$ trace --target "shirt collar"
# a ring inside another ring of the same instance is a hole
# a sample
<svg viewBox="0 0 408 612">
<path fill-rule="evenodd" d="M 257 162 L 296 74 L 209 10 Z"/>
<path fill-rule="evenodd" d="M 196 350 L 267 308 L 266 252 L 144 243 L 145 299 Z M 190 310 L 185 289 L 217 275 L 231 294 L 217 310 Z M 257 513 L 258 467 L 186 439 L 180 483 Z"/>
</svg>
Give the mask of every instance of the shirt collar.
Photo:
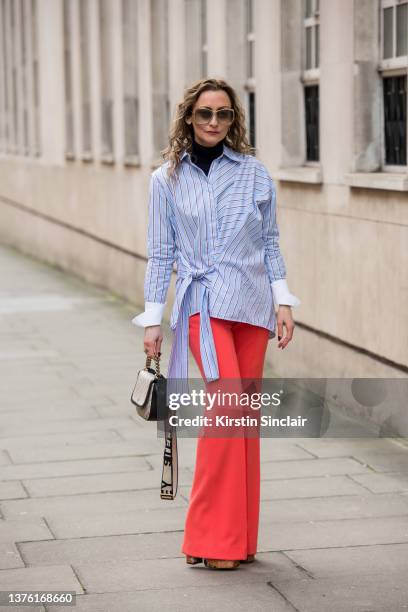
<svg viewBox="0 0 408 612">
<path fill-rule="evenodd" d="M 229 147 L 224 143 L 223 148 L 223 155 L 225 155 L 234 161 L 241 162 L 242 160 L 243 154 L 236 151 Z M 189 154 L 186 149 L 184 150 L 180 158 L 182 160 Z"/>
</svg>

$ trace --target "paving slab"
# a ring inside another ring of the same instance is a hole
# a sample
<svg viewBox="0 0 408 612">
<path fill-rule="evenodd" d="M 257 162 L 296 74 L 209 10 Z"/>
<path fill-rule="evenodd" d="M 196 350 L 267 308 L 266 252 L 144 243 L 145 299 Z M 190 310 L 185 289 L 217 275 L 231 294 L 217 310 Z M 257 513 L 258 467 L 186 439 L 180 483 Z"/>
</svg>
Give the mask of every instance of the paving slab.
<svg viewBox="0 0 408 612">
<path fill-rule="evenodd" d="M 53 536 L 49 528 L 43 519 L 39 518 L 32 519 L 18 520 L 8 519 L 0 519 L 0 542 L 6 542 L 10 541 L 14 542 L 31 541 L 52 539 Z"/>
<path fill-rule="evenodd" d="M 259 554 L 256 563 L 240 566 L 239 571 L 227 572 L 210 572 L 201 564 L 191 567 L 187 566 L 183 558 L 175 558 L 134 561 L 128 564 L 95 563 L 91 564 L 75 565 L 75 572 L 88 593 L 144 590 L 152 587 L 152 577 L 154 574 L 156 584 L 165 589 L 196 586 L 197 587 L 223 585 L 227 587 L 231 585 L 258 583 L 267 583 L 275 574 L 283 577 L 292 576 L 295 581 L 303 578 L 304 572 L 285 556 L 280 553 Z"/>
<path fill-rule="evenodd" d="M 177 531 L 143 534 L 132 534 L 116 536 L 97 537 L 22 543 L 18 545 L 26 565 L 42 565 L 63 564 L 76 565 L 107 561 L 121 564 L 141 560 L 177 557 L 182 558 L 181 548 L 183 535 L 181 530 Z"/>
<path fill-rule="evenodd" d="M 373 493 L 381 493 L 398 492 L 404 494 L 408 494 L 408 472 L 390 472 L 386 474 L 354 474 L 351 476 L 354 481 L 359 483 Z"/>
<path fill-rule="evenodd" d="M 319 477 L 299 478 L 268 480 L 261 480 L 261 500 L 282 499 L 287 499 L 294 498 L 298 499 L 314 497 L 321 497 L 345 495 L 357 495 L 365 492 L 365 487 L 345 476 L 331 476 L 329 477 Z M 188 500 L 192 488 L 180 486 L 180 493 Z"/>
<path fill-rule="evenodd" d="M 152 508 L 136 511 L 117 511 L 113 514 L 96 512 L 91 515 L 79 514 L 72 515 L 68 513 L 59 515 L 47 515 L 47 523 L 57 540 L 66 539 L 144 533 L 153 533 L 183 530 L 186 512 L 186 507 L 173 506 L 169 504 L 168 508 Z"/>
<path fill-rule="evenodd" d="M 125 442 L 116 442 L 96 443 L 86 446 L 73 446 L 42 448 L 14 448 L 9 450 L 9 454 L 13 463 L 19 464 L 28 463 L 56 461 L 77 460 L 95 458 L 119 457 L 157 453 L 163 450 L 163 441 L 155 439 L 140 439 L 137 444 Z"/>
<path fill-rule="evenodd" d="M 214 610 L 222 610 L 230 612 L 246 612 L 250 610 L 256 612 L 272 611 L 277 612 L 295 612 L 294 607 L 272 587 L 266 584 L 255 584 L 252 583 L 228 586 L 193 587 L 177 589 L 151 589 L 144 591 L 86 595 L 77 597 L 76 612 L 163 612 L 163 607 L 180 612 L 190 612 L 194 610 L 198 612 L 214 612 Z M 49 607 L 46 612 L 60 612 L 61 608 Z"/>
<path fill-rule="evenodd" d="M 408 543 L 408 516 L 399 516 L 397 517 L 388 517 L 356 519 L 344 519 L 333 521 L 313 521 L 292 523 L 286 527 L 279 523 L 261 524 L 259 532 L 259 550 L 295 550 L 304 549 L 358 546 L 381 544 L 400 543 Z"/>
<path fill-rule="evenodd" d="M 365 466 L 351 457 L 331 457 L 327 458 L 319 458 L 285 461 L 273 461 L 263 462 L 261 466 L 261 479 L 270 480 L 292 478 L 327 476 L 355 474 L 371 474 L 372 470 L 369 466 Z"/>
<path fill-rule="evenodd" d="M 2 503 L 1 508 L 5 518 L 14 518 L 18 516 L 43 516 L 59 514 L 65 514 L 68 507 L 70 513 L 92 514 L 96 512 L 115 512 L 119 510 L 136 510 L 163 507 L 163 501 L 160 497 L 160 489 L 159 484 L 156 489 L 150 489 L 142 491 L 108 492 L 104 493 L 61 496 L 38 498 L 29 498 L 18 500 L 6 500 Z M 165 500 L 173 506 L 187 506 L 186 502 L 181 495 L 177 495 L 175 500 Z"/>
<path fill-rule="evenodd" d="M 408 516 L 408 496 L 393 494 L 374 495 L 367 491 L 362 495 L 302 498 L 301 503 L 296 498 L 290 499 L 262 500 L 260 511 L 261 520 L 268 522 L 272 521 L 285 523 L 327 520 L 337 520 L 353 518 L 365 518 L 395 516 Z"/>
<path fill-rule="evenodd" d="M 36 406 L 34 411 L 32 407 L 16 412 L 15 410 L 9 411 L 2 411 L 0 414 L 0 427 L 6 426 L 19 425 L 23 419 L 25 423 L 29 422 L 34 423 L 39 421 L 37 420 L 46 421 L 56 420 L 87 419 L 102 416 L 98 411 L 103 408 L 95 408 L 88 405 L 81 405 L 77 400 L 74 405 L 71 405 L 67 411 L 63 407 L 56 405 Z"/>
<path fill-rule="evenodd" d="M 0 416 L 7 415 L 15 415 L 20 422 L 25 420 L 25 416 L 29 407 L 31 416 L 31 420 L 38 423 L 41 419 L 45 424 L 48 420 L 47 415 L 48 410 L 58 411 L 59 415 L 57 420 L 69 420 L 71 417 L 71 408 L 73 408 L 72 414 L 77 418 L 74 413 L 84 408 L 85 412 L 84 418 L 86 418 L 86 409 L 111 406 L 114 404 L 113 400 L 106 396 L 101 397 L 95 400 L 86 400 L 76 397 L 74 402 L 69 398 L 59 397 L 45 403 L 39 400 L 27 402 L 16 403 L 11 406 L 7 403 L 0 404 Z M 92 410 L 88 418 L 92 418 L 99 415 Z M 8 424 L 13 425 L 13 420 Z M 48 367 L 45 363 L 42 367 Z M 43 410 L 45 413 L 42 420 Z M 6 371 L 3 375 L 7 375 Z"/>
<path fill-rule="evenodd" d="M 2 402 L 4 408 L 12 409 L 13 407 L 20 406 L 25 408 L 33 402 L 51 403 L 53 401 L 63 399 L 72 401 L 75 401 L 79 396 L 74 388 L 66 388 L 56 387 L 53 389 L 49 389 L 44 388 L 31 391 L 30 389 L 20 389 L 19 394 L 13 394 Z"/>
<path fill-rule="evenodd" d="M 383 572 L 377 574 L 359 576 L 358 572 L 353 576 L 330 578 L 321 578 L 317 580 L 305 578 L 300 581 L 275 579 L 273 583 L 278 592 L 293 605 L 294 609 L 304 612 L 316 612 L 316 610 L 330 610 L 330 612 L 399 612 L 408 610 L 408 588 L 406 578 L 406 572 L 388 575 Z"/>
<path fill-rule="evenodd" d="M 408 451 L 402 447 L 399 451 L 386 453 L 380 452 L 365 452 L 360 455 L 362 464 L 369 467 L 377 472 L 391 472 L 398 471 L 408 474 Z"/>
<path fill-rule="evenodd" d="M 78 595 L 84 592 L 72 568 L 68 565 L 57 564 L 44 567 L 25 567 L 17 569 L 4 570 L 0 572 L 0 590 L 34 590 L 38 591 L 65 590 L 75 591 Z"/>
<path fill-rule="evenodd" d="M 365 455 L 370 456 L 377 453 L 406 453 L 408 448 L 402 439 L 396 438 L 319 438 L 303 438 L 297 440 L 297 445 L 317 457 L 330 457 L 351 456 L 363 459 Z"/>
<path fill-rule="evenodd" d="M 0 541 L 0 570 L 8 569 L 13 568 L 24 567 L 24 563 L 16 546 L 15 542 L 4 540 Z M 2 574 L 1 570 L 0 575 Z"/>
<path fill-rule="evenodd" d="M 80 433 L 114 429 L 119 426 L 130 427 L 134 426 L 130 419 L 125 417 L 99 418 L 97 417 L 89 419 L 82 418 L 73 420 L 71 419 L 64 420 L 62 412 L 62 416 L 60 420 L 47 422 L 45 418 L 34 423 L 29 422 L 25 423 L 24 419 L 15 425 L 10 424 L 2 427 L 2 437 L 23 436 L 27 435 L 32 436 L 35 434 L 41 435 L 59 433 Z"/>
<path fill-rule="evenodd" d="M 0 500 L 10 499 L 25 498 L 27 497 L 27 493 L 23 486 L 20 482 L 16 481 L 2 482 L 0 480 Z"/>
<path fill-rule="evenodd" d="M 362 493 L 364 487 L 347 476 L 339 475 L 329 475 L 331 476 L 301 478 L 281 479 L 272 481 L 264 480 L 261 483 L 261 500 L 286 498 L 324 497 L 334 495 L 357 495 Z"/>
<path fill-rule="evenodd" d="M 0 478 L 2 481 L 11 480 L 18 480 L 81 475 L 101 474 L 121 472 L 137 472 L 141 470 L 152 470 L 151 466 L 143 456 L 127 456 L 123 457 L 113 457 L 94 459 L 35 463 L 21 464 L 12 464 L 10 459 L 9 464 L 0 466 Z M 160 457 L 161 463 L 163 460 L 162 453 Z"/>
<path fill-rule="evenodd" d="M 112 473 L 96 475 L 72 476 L 73 477 L 24 480 L 23 484 L 30 497 L 43 497 L 61 495 L 67 495 L 71 496 L 86 493 L 97 493 L 101 492 L 143 490 L 151 489 L 157 492 L 161 484 L 162 470 L 144 470 L 146 471 L 120 473 L 116 472 L 113 479 Z M 192 476 L 191 472 L 185 469 L 178 469 L 178 481 L 180 485 L 190 485 L 192 481 Z"/>
<path fill-rule="evenodd" d="M 46 435 L 25 435 L 0 438 L 0 447 L 9 451 L 10 457 L 14 450 L 19 450 L 23 445 L 25 449 L 33 449 L 46 447 L 75 446 L 85 445 L 88 446 L 95 443 L 112 442 L 120 442 L 122 437 L 114 430 L 107 429 L 105 430 L 90 432 L 66 432 L 62 432 Z"/>
<path fill-rule="evenodd" d="M 2 450 L 0 450 L 0 467 L 2 467 L 11 463 L 10 457 L 9 457 L 8 453 L 7 453 Z"/>
<path fill-rule="evenodd" d="M 388 543 L 383 545 L 350 546 L 337 548 L 314 549 L 293 551 L 286 552 L 287 557 L 307 570 L 315 579 L 322 578 L 335 578 L 341 576 L 365 575 L 398 573 L 402 573 L 406 570 L 408 555 L 408 543 L 400 543 L 392 544 Z"/>
</svg>

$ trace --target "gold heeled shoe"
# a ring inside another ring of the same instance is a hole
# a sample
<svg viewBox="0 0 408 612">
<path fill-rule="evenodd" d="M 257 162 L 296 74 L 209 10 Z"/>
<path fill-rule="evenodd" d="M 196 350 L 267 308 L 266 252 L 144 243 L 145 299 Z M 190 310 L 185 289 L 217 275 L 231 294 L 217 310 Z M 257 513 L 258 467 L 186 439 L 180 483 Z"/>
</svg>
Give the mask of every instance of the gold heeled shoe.
<svg viewBox="0 0 408 612">
<path fill-rule="evenodd" d="M 209 568 L 214 569 L 236 569 L 240 564 L 240 560 L 233 560 L 213 559 L 204 559 L 204 565 Z"/>
<path fill-rule="evenodd" d="M 204 560 L 200 557 L 197 557 L 189 555 L 186 555 L 186 563 L 194 565 L 202 562 Z"/>
<path fill-rule="evenodd" d="M 251 555 L 247 555 L 247 558 L 243 560 L 240 560 L 241 563 L 251 563 L 255 561 L 255 554 L 249 554 Z"/>
<path fill-rule="evenodd" d="M 242 563 L 252 563 L 255 559 L 255 555 L 248 555 L 245 560 L 232 560 L 210 559 L 204 559 L 204 563 L 206 567 L 213 569 L 234 569 L 238 567 Z M 190 555 L 186 555 L 186 563 L 193 565 L 203 562 L 203 558 Z"/>
</svg>

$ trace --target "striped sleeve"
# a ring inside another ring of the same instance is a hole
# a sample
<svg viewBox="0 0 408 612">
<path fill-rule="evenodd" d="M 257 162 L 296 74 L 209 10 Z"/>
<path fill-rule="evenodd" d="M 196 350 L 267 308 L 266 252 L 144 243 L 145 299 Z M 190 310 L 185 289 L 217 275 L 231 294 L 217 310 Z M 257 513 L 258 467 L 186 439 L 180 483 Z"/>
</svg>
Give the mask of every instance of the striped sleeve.
<svg viewBox="0 0 408 612">
<path fill-rule="evenodd" d="M 256 178 L 255 195 L 258 206 L 262 214 L 262 227 L 263 237 L 265 244 L 265 262 L 268 275 L 271 283 L 278 280 L 286 278 L 286 268 L 283 256 L 280 251 L 279 242 L 279 231 L 276 218 L 276 190 L 272 179 L 264 166 L 259 164 L 256 171 Z"/>
<path fill-rule="evenodd" d="M 146 302 L 165 303 L 175 258 L 175 239 L 174 230 L 170 219 L 171 213 L 170 205 L 156 171 L 151 176 L 149 195 L 148 238 L 148 258 L 144 286 L 144 297 Z"/>
</svg>

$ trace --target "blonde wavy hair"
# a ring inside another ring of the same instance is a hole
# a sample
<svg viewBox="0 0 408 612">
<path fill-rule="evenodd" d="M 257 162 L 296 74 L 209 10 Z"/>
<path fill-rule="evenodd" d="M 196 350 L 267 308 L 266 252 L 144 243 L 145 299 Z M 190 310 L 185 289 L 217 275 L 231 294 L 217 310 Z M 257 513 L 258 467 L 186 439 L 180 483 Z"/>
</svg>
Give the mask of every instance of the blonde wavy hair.
<svg viewBox="0 0 408 612">
<path fill-rule="evenodd" d="M 234 119 L 225 138 L 225 144 L 235 151 L 248 154 L 255 155 L 255 149 L 249 144 L 245 122 L 245 112 L 234 89 L 224 79 L 206 78 L 197 81 L 185 90 L 183 100 L 177 104 L 176 112 L 169 131 L 169 145 L 160 152 L 163 159 L 170 162 L 168 168 L 168 175 L 174 178 L 175 172 L 181 160 L 181 156 L 184 151 L 191 152 L 193 137 L 193 126 L 186 123 L 185 119 L 191 116 L 195 104 L 201 94 L 205 91 L 215 91 L 224 90 L 230 98 L 231 106 L 234 110 Z"/>
</svg>

